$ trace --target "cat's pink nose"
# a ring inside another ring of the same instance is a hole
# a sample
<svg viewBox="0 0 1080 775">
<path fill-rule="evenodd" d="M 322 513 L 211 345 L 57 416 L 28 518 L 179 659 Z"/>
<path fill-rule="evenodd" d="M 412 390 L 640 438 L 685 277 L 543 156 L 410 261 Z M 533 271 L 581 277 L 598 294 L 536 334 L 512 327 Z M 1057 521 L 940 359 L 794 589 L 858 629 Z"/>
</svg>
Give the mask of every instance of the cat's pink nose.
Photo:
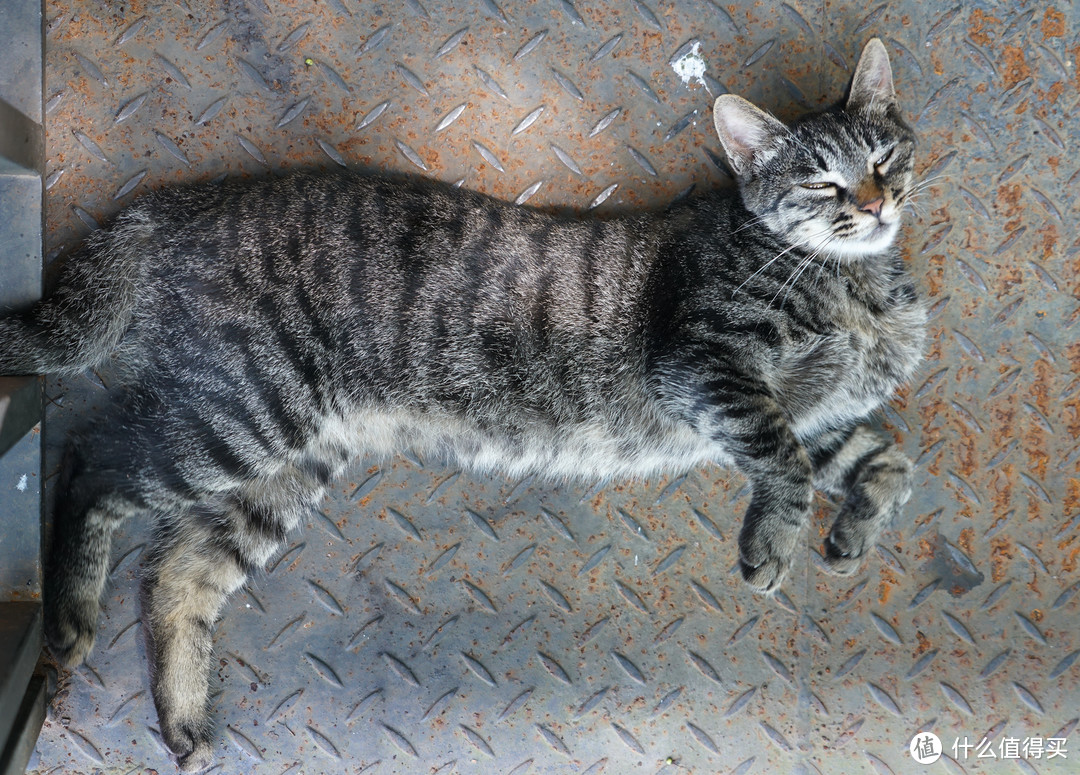
<svg viewBox="0 0 1080 775">
<path fill-rule="evenodd" d="M 868 212 L 876 216 L 880 216 L 882 206 L 884 202 L 883 197 L 879 197 L 871 201 L 859 205 L 858 207 L 860 211 Z"/>
</svg>

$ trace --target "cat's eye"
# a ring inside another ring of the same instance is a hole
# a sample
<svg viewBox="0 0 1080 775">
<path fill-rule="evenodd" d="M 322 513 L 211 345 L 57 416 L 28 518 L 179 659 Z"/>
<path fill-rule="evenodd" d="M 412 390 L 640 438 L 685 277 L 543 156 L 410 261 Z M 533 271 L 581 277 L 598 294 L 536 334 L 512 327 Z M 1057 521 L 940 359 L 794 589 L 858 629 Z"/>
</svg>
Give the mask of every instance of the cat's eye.
<svg viewBox="0 0 1080 775">
<path fill-rule="evenodd" d="M 806 189 L 818 191 L 833 190 L 837 188 L 835 183 L 819 181 L 821 182 L 814 182 L 801 184 L 801 187 Z"/>
<path fill-rule="evenodd" d="M 889 149 L 878 158 L 874 163 L 874 167 L 878 168 L 886 165 L 893 155 L 894 149 Z"/>
</svg>

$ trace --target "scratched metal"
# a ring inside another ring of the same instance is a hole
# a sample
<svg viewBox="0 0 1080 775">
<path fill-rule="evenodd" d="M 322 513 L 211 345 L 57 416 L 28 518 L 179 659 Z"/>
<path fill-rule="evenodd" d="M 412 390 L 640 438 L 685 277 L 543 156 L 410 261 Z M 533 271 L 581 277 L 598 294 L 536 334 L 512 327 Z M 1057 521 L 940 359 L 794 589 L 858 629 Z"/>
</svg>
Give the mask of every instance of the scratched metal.
<svg viewBox="0 0 1080 775">
<path fill-rule="evenodd" d="M 1080 347 L 1077 341 L 1080 239 L 1076 239 L 1078 32 L 1071 5 L 962 0 L 953 4 L 569 0 L 366 3 L 357 2 L 50 2 L 47 46 L 48 248 L 56 256 L 141 192 L 174 183 L 343 163 L 418 172 L 535 205 L 611 211 L 660 205 L 695 188 L 729 185 L 708 111 L 714 94 L 733 90 L 786 117 L 837 98 L 865 39 L 878 34 L 890 52 L 903 104 L 921 138 L 920 171 L 928 182 L 904 232 L 912 267 L 934 308 L 929 358 L 914 384 L 885 413 L 885 421 L 919 465 L 914 500 L 857 577 L 841 580 L 823 574 L 817 550 L 827 524 L 827 503 L 790 578 L 773 599 L 750 596 L 734 575 L 736 526 L 747 501 L 743 479 L 712 467 L 653 482 L 557 485 L 471 476 L 434 461 L 360 462 L 285 553 L 231 602 L 218 629 L 217 718 L 222 772 L 906 773 L 917 770 L 906 749 L 916 731 L 935 731 L 947 749 L 937 772 L 995 771 L 1007 763 L 952 750 L 953 741 L 1068 738 L 1067 758 L 1029 757 L 1008 766 L 1025 773 L 1075 773 L 1080 754 L 1080 571 Z M 31 766 L 36 772 L 171 772 L 149 698 L 135 600 L 144 530 L 131 524 L 117 540 L 113 578 L 90 664 L 63 678 Z M 49 447 L 54 460 L 65 427 L 97 404 L 103 385 L 93 376 L 51 386 Z M 708 65 L 707 85 L 681 83 L 669 63 L 697 43 Z"/>
</svg>

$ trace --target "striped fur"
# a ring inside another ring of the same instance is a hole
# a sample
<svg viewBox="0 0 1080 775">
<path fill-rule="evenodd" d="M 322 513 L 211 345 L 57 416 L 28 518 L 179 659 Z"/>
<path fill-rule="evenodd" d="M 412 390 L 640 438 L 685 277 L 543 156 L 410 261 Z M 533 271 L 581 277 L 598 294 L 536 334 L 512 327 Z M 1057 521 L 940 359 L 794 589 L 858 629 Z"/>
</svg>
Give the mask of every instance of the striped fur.
<svg viewBox="0 0 1080 775">
<path fill-rule="evenodd" d="M 113 357 L 127 374 L 111 407 L 70 443 L 58 497 L 55 536 L 46 574 L 47 633 L 54 655 L 71 665 L 91 649 L 113 528 L 132 514 L 148 515 L 156 527 L 144 585 L 144 612 L 161 733 L 187 771 L 210 765 L 212 730 L 208 708 L 211 630 L 225 599 L 274 554 L 346 463 L 362 453 L 388 454 L 407 448 L 479 469 L 552 477 L 625 478 L 686 469 L 709 460 L 734 465 L 751 479 L 754 494 L 739 537 L 743 576 L 757 590 L 776 590 L 799 548 L 815 486 L 846 498 L 824 548 L 826 560 L 839 573 L 853 573 L 889 518 L 907 499 L 911 465 L 890 443 L 859 425 L 913 373 L 922 351 L 925 314 L 892 241 L 912 182 L 913 137 L 898 115 L 884 46 L 873 40 L 863 53 L 847 104 L 786 127 L 748 103 L 725 95 L 715 104 L 717 131 L 740 177 L 740 190 L 711 193 L 658 212 L 600 219 L 557 216 L 424 180 L 309 174 L 157 192 L 138 201 L 74 257 L 52 296 L 32 309 L 0 319 L 0 373 L 80 371 Z"/>
</svg>

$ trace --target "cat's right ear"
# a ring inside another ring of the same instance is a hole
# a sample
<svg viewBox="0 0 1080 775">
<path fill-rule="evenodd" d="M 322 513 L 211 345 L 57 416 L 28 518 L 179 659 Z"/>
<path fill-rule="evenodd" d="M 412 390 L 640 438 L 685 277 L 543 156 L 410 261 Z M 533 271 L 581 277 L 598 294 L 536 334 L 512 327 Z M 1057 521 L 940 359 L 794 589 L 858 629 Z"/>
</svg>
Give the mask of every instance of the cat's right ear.
<svg viewBox="0 0 1080 775">
<path fill-rule="evenodd" d="M 872 38 L 865 45 L 856 66 L 845 109 L 850 112 L 860 111 L 884 111 L 897 104 L 892 72 L 887 50 L 879 38 Z"/>
<path fill-rule="evenodd" d="M 714 103 L 713 115 L 715 128 L 732 167 L 738 175 L 743 176 L 763 154 L 775 148 L 779 139 L 786 135 L 789 131 L 783 123 L 743 98 L 735 95 L 727 94 L 718 97 Z"/>
</svg>

